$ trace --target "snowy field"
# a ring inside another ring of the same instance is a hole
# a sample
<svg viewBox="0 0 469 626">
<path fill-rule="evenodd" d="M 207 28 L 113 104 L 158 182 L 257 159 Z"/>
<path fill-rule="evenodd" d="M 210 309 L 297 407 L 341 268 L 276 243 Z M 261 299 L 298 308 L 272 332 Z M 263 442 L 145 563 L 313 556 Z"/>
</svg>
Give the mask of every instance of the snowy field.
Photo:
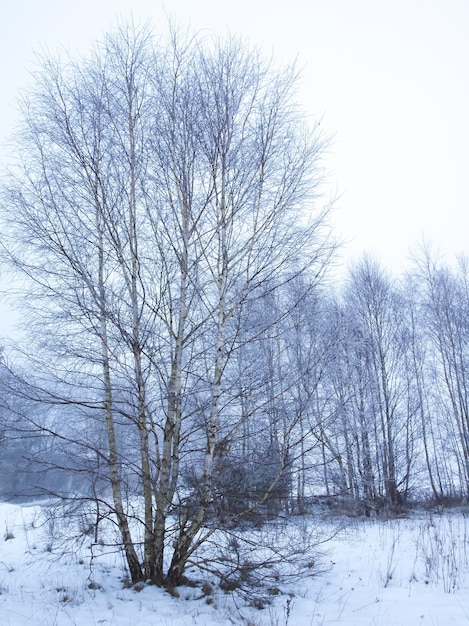
<svg viewBox="0 0 469 626">
<path fill-rule="evenodd" d="M 414 514 L 409 519 L 377 520 L 348 520 L 347 526 L 322 549 L 322 573 L 282 588 L 282 593 L 273 597 L 271 605 L 261 610 L 246 606 L 239 597 L 224 593 L 209 577 L 196 588 L 179 588 L 179 599 L 156 587 L 126 588 L 120 555 L 100 546 L 90 548 L 92 537 L 78 550 L 60 540 L 58 522 L 40 507 L 0 504 L 0 523 L 2 530 L 0 560 L 0 625 L 20 625 L 135 626 L 220 626 L 224 624 L 244 624 L 248 626 L 318 626 L 326 625 L 371 626 L 469 626 L 469 512 L 459 510 L 440 514 L 424 512 Z"/>
</svg>

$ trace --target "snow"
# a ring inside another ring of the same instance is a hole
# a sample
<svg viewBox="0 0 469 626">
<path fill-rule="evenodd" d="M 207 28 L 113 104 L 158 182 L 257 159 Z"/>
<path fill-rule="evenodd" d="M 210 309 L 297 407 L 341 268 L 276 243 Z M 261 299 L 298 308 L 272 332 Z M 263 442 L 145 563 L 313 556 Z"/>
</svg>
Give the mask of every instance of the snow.
<svg viewBox="0 0 469 626">
<path fill-rule="evenodd" d="M 274 597 L 271 605 L 261 610 L 246 606 L 238 596 L 225 593 L 210 579 L 211 587 L 179 588 L 177 598 L 157 587 L 145 586 L 140 591 L 126 587 L 122 559 L 118 551 L 99 545 L 90 547 L 93 537 L 86 536 L 81 547 L 63 539 L 61 523 L 39 505 L 24 506 L 4 502 L 0 507 L 0 584 L 0 621 L 1 625 L 86 626 L 102 624 L 106 626 L 220 626 L 224 624 L 244 624 L 248 626 L 461 626 L 469 624 L 469 516 L 467 510 L 447 511 L 439 514 L 420 511 L 404 519 L 379 520 L 359 519 L 349 520 L 345 527 L 323 547 L 323 571 L 282 588 L 282 593 Z M 332 522 L 323 519 L 322 524 L 332 526 Z"/>
</svg>

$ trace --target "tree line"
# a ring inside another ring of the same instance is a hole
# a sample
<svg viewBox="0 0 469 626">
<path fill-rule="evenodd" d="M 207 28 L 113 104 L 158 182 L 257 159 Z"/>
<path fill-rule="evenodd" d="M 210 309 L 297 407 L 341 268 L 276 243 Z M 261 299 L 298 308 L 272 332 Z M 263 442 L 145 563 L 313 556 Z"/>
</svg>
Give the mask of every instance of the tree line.
<svg viewBox="0 0 469 626">
<path fill-rule="evenodd" d="M 247 521 L 306 512 L 314 495 L 335 496 L 368 510 L 429 495 L 437 500 L 467 497 L 469 486 L 469 420 L 466 383 L 467 279 L 465 263 L 448 270 L 423 250 L 412 274 L 397 282 L 368 257 L 353 267 L 343 288 L 332 289 L 326 275 L 336 248 L 329 226 L 330 203 L 323 197 L 325 141 L 318 124 L 310 124 L 295 100 L 296 68 L 279 68 L 241 40 L 193 36 L 172 28 L 167 39 L 157 39 L 149 29 L 123 25 L 107 36 L 86 58 L 45 58 L 22 102 L 22 122 L 16 136 L 16 159 L 2 183 L 2 257 L 24 297 L 20 308 L 28 324 L 29 347 L 2 359 L 2 465 L 13 482 L 3 492 L 47 493 L 96 510 L 96 523 L 111 518 L 133 583 L 148 580 L 158 585 L 179 585 L 203 546 Z"/>
</svg>

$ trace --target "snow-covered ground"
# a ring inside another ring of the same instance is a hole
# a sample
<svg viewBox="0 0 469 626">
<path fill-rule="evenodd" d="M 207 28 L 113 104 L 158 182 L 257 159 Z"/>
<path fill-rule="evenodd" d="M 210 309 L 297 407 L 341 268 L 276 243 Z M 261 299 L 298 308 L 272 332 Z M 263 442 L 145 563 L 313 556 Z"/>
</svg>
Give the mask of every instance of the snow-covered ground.
<svg viewBox="0 0 469 626">
<path fill-rule="evenodd" d="M 273 598 L 272 605 L 260 610 L 245 606 L 241 600 L 217 588 L 214 581 L 207 580 L 204 588 L 181 588 L 179 599 L 156 587 L 145 587 L 139 591 L 125 587 L 121 556 L 107 548 L 94 546 L 90 555 L 90 537 L 79 551 L 58 540 L 59 533 L 53 516 L 45 519 L 41 507 L 0 504 L 0 625 L 5 626 L 21 625 L 132 626 L 221 626 L 225 624 L 244 624 L 248 626 L 320 626 L 324 625 L 373 626 L 469 626 L 469 511 L 448 511 L 442 514 L 418 513 L 407 519 L 379 520 L 353 520 L 322 549 L 324 570 L 321 574 L 303 579 Z"/>
</svg>

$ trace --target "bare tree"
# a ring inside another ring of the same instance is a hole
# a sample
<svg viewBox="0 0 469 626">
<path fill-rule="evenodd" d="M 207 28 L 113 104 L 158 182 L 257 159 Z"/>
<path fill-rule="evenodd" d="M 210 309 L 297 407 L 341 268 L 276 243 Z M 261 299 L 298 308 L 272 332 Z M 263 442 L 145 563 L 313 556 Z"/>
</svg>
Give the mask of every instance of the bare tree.
<svg viewBox="0 0 469 626">
<path fill-rule="evenodd" d="M 332 358 L 327 369 L 323 393 L 328 397 L 328 411 L 332 419 L 326 433 L 326 441 L 327 457 L 331 457 L 331 461 L 325 468 L 329 483 L 333 484 L 336 492 L 346 500 L 351 499 L 353 503 L 373 503 L 378 497 L 378 488 L 375 463 L 375 443 L 372 413 L 372 391 L 374 387 L 369 341 L 364 331 L 360 317 L 352 304 L 353 290 L 349 288 L 345 302 L 335 301 L 330 306 L 328 332 L 336 339 Z M 335 471 L 338 475 L 333 481 Z"/>
<path fill-rule="evenodd" d="M 344 291 L 344 302 L 335 304 L 331 309 L 329 332 L 336 336 L 334 355 L 327 369 L 323 393 L 329 398 L 326 409 L 333 418 L 322 435 L 327 479 L 331 477 L 335 492 L 371 506 L 379 499 L 398 504 L 408 489 L 411 468 L 414 460 L 413 445 L 414 414 L 409 409 L 405 353 L 405 326 L 400 292 L 376 262 L 365 257 L 350 271 L 350 279 Z"/>
<path fill-rule="evenodd" d="M 295 69 L 277 70 L 239 40 L 213 41 L 171 32 L 167 45 L 157 43 L 148 30 L 123 25 L 86 59 L 46 59 L 23 103 L 23 122 L 18 138 L 18 160 L 4 186 L 2 214 L 7 233 L 5 255 L 25 281 L 38 355 L 47 354 L 44 373 L 32 382 L 42 403 L 80 409 L 80 419 L 70 410 L 70 423 L 56 423 L 50 433 L 81 444 L 85 456 L 95 456 L 104 466 L 109 489 L 98 493 L 100 503 L 115 517 L 132 582 L 148 579 L 158 584 L 178 585 L 198 549 L 228 519 L 221 517 L 211 526 L 206 522 L 215 497 L 216 446 L 235 447 L 247 431 L 246 416 L 260 409 L 254 404 L 247 413 L 245 401 L 254 383 L 234 393 L 233 373 L 240 363 L 238 355 L 249 343 L 272 340 L 264 331 L 278 319 L 261 320 L 257 304 L 303 274 L 307 284 L 320 280 L 333 249 L 326 227 L 327 208 L 317 208 L 318 187 L 322 179 L 321 153 L 324 142 L 317 129 L 308 130 L 294 101 Z M 235 513 L 237 519 L 266 500 L 285 466 L 246 509 Z M 303 297 L 299 291 L 292 300 L 280 300 L 277 319 L 296 307 Z M 106 443 L 103 449 L 93 434 L 76 436 L 78 422 L 90 433 L 102 433 Z M 183 480 L 188 466 L 193 470 L 192 488 Z M 170 567 L 163 569 L 168 548 Z"/>
<path fill-rule="evenodd" d="M 436 457 L 434 467 L 440 483 L 439 493 L 445 493 L 449 496 L 467 496 L 469 481 L 469 415 L 467 370 L 468 356 L 467 349 L 468 341 L 468 303 L 469 285 L 466 260 L 462 258 L 455 270 L 434 259 L 430 249 L 423 249 L 418 260 L 418 274 L 422 283 L 422 305 L 426 322 L 426 337 L 432 347 L 433 358 L 429 360 L 428 367 L 432 382 L 432 403 L 439 418 L 428 423 L 431 430 L 431 449 L 435 450 Z M 436 465 L 438 457 L 441 461 Z"/>
</svg>

